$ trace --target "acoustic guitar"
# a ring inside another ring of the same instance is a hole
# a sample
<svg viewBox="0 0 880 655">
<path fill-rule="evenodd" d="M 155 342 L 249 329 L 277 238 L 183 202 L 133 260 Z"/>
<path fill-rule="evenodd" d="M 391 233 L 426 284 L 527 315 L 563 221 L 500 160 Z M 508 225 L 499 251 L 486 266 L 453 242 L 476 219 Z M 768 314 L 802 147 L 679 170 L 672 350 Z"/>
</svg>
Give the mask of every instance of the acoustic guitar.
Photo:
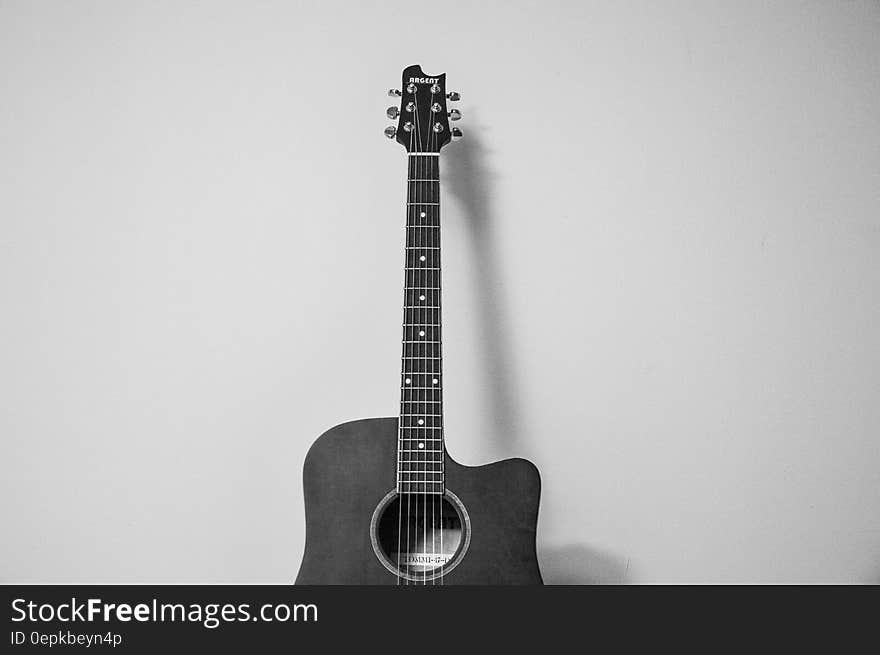
<svg viewBox="0 0 880 655">
<path fill-rule="evenodd" d="M 384 133 L 405 147 L 407 155 L 407 191 L 400 416 L 357 420 L 336 426 L 319 437 L 306 455 L 303 474 L 307 541 L 296 584 L 419 585 L 464 584 L 542 584 L 536 556 L 536 530 L 540 491 L 540 476 L 534 464 L 517 457 L 474 468 L 454 462 L 445 449 L 443 421 L 443 381 L 441 350 L 440 196 L 439 158 L 441 149 L 462 132 L 449 124 L 461 117 L 457 109 L 447 110 L 447 101 L 459 100 L 459 93 L 446 91 L 445 75 L 428 76 L 417 64 L 404 69 L 401 89 L 388 92 L 400 101 L 386 113 L 399 122 Z"/>
</svg>

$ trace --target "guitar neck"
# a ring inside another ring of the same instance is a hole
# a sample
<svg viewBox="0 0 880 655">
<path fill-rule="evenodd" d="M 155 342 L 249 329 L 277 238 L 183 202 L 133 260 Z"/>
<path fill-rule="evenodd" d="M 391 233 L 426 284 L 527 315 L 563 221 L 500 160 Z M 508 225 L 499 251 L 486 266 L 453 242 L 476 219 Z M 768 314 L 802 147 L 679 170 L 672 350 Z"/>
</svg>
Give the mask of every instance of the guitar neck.
<svg viewBox="0 0 880 655">
<path fill-rule="evenodd" d="M 436 153 L 410 153 L 408 157 L 403 335 L 401 386 L 401 401 L 398 448 L 398 492 L 444 494 L 444 457 L 442 395 L 440 224 L 439 157 Z"/>
</svg>

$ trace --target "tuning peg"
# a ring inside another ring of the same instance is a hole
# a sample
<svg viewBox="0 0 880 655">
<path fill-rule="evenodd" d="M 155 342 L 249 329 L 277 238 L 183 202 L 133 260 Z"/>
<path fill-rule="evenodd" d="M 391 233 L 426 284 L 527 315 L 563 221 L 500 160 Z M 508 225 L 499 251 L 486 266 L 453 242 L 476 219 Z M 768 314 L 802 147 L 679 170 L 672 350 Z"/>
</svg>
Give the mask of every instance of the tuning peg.
<svg viewBox="0 0 880 655">
<path fill-rule="evenodd" d="M 390 119 L 396 119 L 399 115 L 399 108 L 395 106 L 389 106 L 386 111 L 386 116 Z"/>
<path fill-rule="evenodd" d="M 449 120 L 456 121 L 461 119 L 461 112 L 457 109 L 451 109 L 448 113 Z"/>
<path fill-rule="evenodd" d="M 446 97 L 451 101 L 456 101 L 460 100 L 460 93 L 455 91 L 451 91 L 446 94 Z"/>
<path fill-rule="evenodd" d="M 457 140 L 462 139 L 463 135 L 462 131 L 458 128 L 454 126 L 451 130 L 451 135 L 453 140 Z"/>
<path fill-rule="evenodd" d="M 397 128 L 394 126 L 389 126 L 385 128 L 384 133 L 387 138 L 391 139 L 395 137 L 396 135 Z"/>
<path fill-rule="evenodd" d="M 388 92 L 388 96 L 393 97 L 400 97 L 402 94 L 400 90 L 396 89 L 389 89 Z"/>
</svg>

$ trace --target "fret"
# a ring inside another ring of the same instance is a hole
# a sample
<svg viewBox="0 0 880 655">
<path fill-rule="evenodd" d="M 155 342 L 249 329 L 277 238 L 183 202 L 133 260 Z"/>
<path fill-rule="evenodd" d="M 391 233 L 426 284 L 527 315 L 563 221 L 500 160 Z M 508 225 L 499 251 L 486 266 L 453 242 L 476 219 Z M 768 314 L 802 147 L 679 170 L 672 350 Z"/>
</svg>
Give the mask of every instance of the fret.
<svg viewBox="0 0 880 655">
<path fill-rule="evenodd" d="M 430 182 L 439 183 L 439 179 L 409 179 L 406 181 L 411 182 Z"/>
<path fill-rule="evenodd" d="M 433 271 L 440 270 L 440 255 L 439 250 L 416 247 L 412 247 L 407 249 L 405 253 L 405 268 L 408 270 L 429 270 Z"/>
<path fill-rule="evenodd" d="M 407 482 L 399 481 L 397 484 L 397 493 L 404 494 L 409 494 L 424 495 L 424 494 L 441 496 L 446 492 L 442 482 L 429 482 L 425 483 L 419 482 Z"/>
<path fill-rule="evenodd" d="M 416 323 L 414 324 L 405 324 L 404 327 L 408 328 L 412 328 L 407 336 L 414 338 L 420 338 L 424 337 L 426 340 L 433 341 L 438 340 L 439 334 L 439 326 L 423 323 Z"/>
<path fill-rule="evenodd" d="M 404 299 L 404 307 L 411 306 L 418 306 L 419 303 L 439 308 L 440 292 L 439 288 L 423 288 L 405 288 Z"/>
<path fill-rule="evenodd" d="M 416 325 L 421 326 L 439 326 L 440 322 L 440 308 L 405 307 L 405 313 L 408 314 L 407 318 L 417 321 Z M 420 335 L 418 333 L 414 334 L 404 335 L 410 337 L 424 337 L 429 341 L 434 341 L 437 339 L 427 339 L 427 335 Z"/>
<path fill-rule="evenodd" d="M 423 341 L 415 340 L 405 340 L 403 343 L 403 359 L 407 358 L 411 356 L 437 356 L 438 358 L 441 353 L 440 341 L 430 340 Z"/>
<path fill-rule="evenodd" d="M 429 185 L 422 182 L 414 182 L 410 181 L 408 184 L 408 196 L 410 201 L 410 205 L 438 206 L 440 198 L 439 193 L 439 184 L 433 184 Z"/>
<path fill-rule="evenodd" d="M 402 494 L 416 494 L 443 495 L 445 492 L 444 483 L 440 481 L 398 481 L 398 492 Z"/>
<path fill-rule="evenodd" d="M 399 431 L 407 430 L 411 431 L 416 430 L 426 430 L 431 429 L 442 430 L 442 416 L 431 412 L 417 413 L 413 413 L 401 412 L 399 420 Z"/>
<path fill-rule="evenodd" d="M 424 286 L 435 281 L 439 282 L 440 275 L 439 268 L 435 270 L 430 270 L 411 268 L 406 271 L 407 275 L 406 281 L 410 283 L 414 286 Z"/>
</svg>

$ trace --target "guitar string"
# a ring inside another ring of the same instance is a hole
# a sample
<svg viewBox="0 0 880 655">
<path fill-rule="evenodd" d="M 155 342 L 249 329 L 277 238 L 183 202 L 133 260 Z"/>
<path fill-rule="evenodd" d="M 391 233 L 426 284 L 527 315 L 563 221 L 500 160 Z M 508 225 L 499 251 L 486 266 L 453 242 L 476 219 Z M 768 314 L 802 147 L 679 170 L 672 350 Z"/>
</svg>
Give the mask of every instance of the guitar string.
<svg viewBox="0 0 880 655">
<path fill-rule="evenodd" d="M 410 536 L 412 532 L 411 525 L 411 490 L 412 486 L 410 483 L 406 494 L 407 504 L 407 519 L 405 523 L 407 535 L 407 547 L 405 553 L 405 558 L 404 567 L 408 570 L 410 565 L 408 560 L 411 556 L 410 540 Z M 409 335 L 408 340 L 414 340 L 415 331 L 414 320 L 415 316 L 413 310 L 407 310 L 408 320 L 408 329 Z M 410 131 L 410 152 L 416 145 L 416 135 L 412 128 Z M 407 222 L 409 227 L 410 219 L 411 205 L 407 205 Z M 406 270 L 405 276 L 411 284 L 412 278 L 410 271 Z M 408 400 L 412 401 L 411 391 L 405 389 L 404 393 L 408 395 Z M 409 250 L 407 250 L 405 261 L 409 264 Z M 412 368 L 412 360 L 405 365 L 407 369 Z M 410 241 L 410 230 L 413 228 L 407 227 L 408 235 L 407 241 Z M 404 579 L 407 586 L 410 582 L 408 574 Z M 412 236 L 417 237 L 417 232 L 411 232 Z M 409 197 L 409 181 L 407 196 Z M 416 371 L 413 371 L 409 374 L 414 375 Z M 410 409 L 412 409 L 412 403 L 410 402 Z M 409 176 L 409 169 L 406 174 Z M 412 478 L 408 474 L 407 478 Z M 401 466 L 402 469 L 407 467 Z M 403 454 L 401 457 L 403 461 Z"/>
<path fill-rule="evenodd" d="M 423 568 L 423 585 L 427 585 L 429 576 L 432 571 L 432 562 L 428 557 L 428 503 L 430 499 L 432 512 L 431 523 L 431 543 L 433 543 L 435 531 L 433 519 L 434 497 L 428 490 L 433 487 L 434 472 L 429 470 L 429 458 L 428 447 L 422 449 L 423 485 L 423 539 L 422 558 L 427 560 Z M 433 294 L 433 263 L 428 262 L 429 247 L 433 244 L 433 227 L 426 227 L 421 230 L 422 247 L 419 261 L 425 257 L 423 270 L 420 274 Z M 418 179 L 423 180 L 430 179 L 430 158 L 424 154 L 431 152 L 432 126 L 429 112 L 425 127 L 427 138 L 423 146 Z M 427 358 L 428 348 L 427 342 L 436 338 L 436 323 L 427 319 L 432 315 L 427 303 L 420 306 L 421 320 L 426 336 L 424 345 L 419 347 Z M 420 199 L 426 218 L 425 225 L 433 225 L 434 205 L 426 204 L 433 202 L 429 189 L 429 183 L 418 181 Z M 429 387 L 428 379 L 433 379 L 435 360 L 427 359 L 419 360 L 424 362 L 424 384 L 419 386 Z M 425 413 L 429 404 L 434 407 L 433 389 L 418 390 L 425 401 Z M 427 424 L 422 431 L 422 440 L 418 443 L 429 444 Z M 429 100 L 429 107 L 433 100 L 433 92 Z M 431 574 L 432 585 L 434 578 Z M 421 138 L 421 128 L 419 132 Z"/>
<path fill-rule="evenodd" d="M 426 494 L 426 502 L 430 499 L 431 511 L 431 534 L 429 567 L 426 567 L 426 577 L 430 572 L 432 587 L 435 583 L 434 571 L 436 526 L 435 519 L 435 513 L 436 493 Z M 432 260 L 436 254 L 434 248 L 435 227 L 426 230 L 426 250 L 425 255 L 432 296 L 434 295 L 435 275 L 434 269 L 438 265 Z M 427 445 L 434 442 L 425 441 L 425 457 L 426 480 L 430 474 L 432 479 L 430 486 L 433 490 L 438 475 L 434 470 L 434 456 L 432 452 L 429 456 Z M 431 340 L 435 340 L 439 331 L 435 310 L 428 307 L 435 307 L 432 300 L 430 305 L 426 303 L 424 312 L 427 318 L 432 318 L 431 325 L 432 329 Z M 428 145 L 427 152 L 433 152 L 433 143 L 435 135 L 433 128 L 433 111 L 427 124 L 428 134 Z M 437 201 L 433 194 L 433 182 L 423 182 L 425 200 L 429 203 Z M 434 157 L 424 157 L 426 170 L 424 179 L 433 179 L 433 164 L 428 161 Z M 436 219 L 437 205 L 427 205 L 426 216 L 431 215 L 430 225 L 434 226 Z M 436 396 L 432 382 L 424 395 L 436 402 Z M 431 374 L 430 378 L 433 382 L 437 363 L 436 359 L 424 360 L 430 363 Z M 428 105 L 433 107 L 434 94 L 432 90 Z M 430 349 L 432 358 L 435 355 L 432 344 Z M 428 554 L 427 544 L 424 553 Z M 425 349 L 426 353 L 428 349 L 427 343 Z M 427 507 L 426 509 L 426 523 L 427 521 Z M 429 466 L 432 471 L 428 473 Z M 428 435 L 426 430 L 425 439 Z"/>
<path fill-rule="evenodd" d="M 443 577 L 446 564 L 445 556 L 442 545 L 443 541 L 443 512 L 445 492 L 445 457 L 443 435 L 442 370 L 442 356 L 440 352 L 442 344 L 442 299 L 441 295 L 442 281 L 442 255 L 441 251 L 442 243 L 440 198 L 439 161 L 438 156 L 432 179 L 436 180 L 434 188 L 436 193 L 437 203 L 437 224 L 436 243 L 438 260 L 434 294 L 438 327 L 437 343 L 435 353 L 437 365 L 438 381 L 435 397 L 440 408 L 441 420 L 439 459 L 440 478 L 442 483 L 440 486 L 441 492 L 437 499 L 437 520 L 439 527 L 440 540 L 439 544 L 440 562 L 440 570 L 439 585 L 444 585 Z M 439 132 L 435 138 L 435 149 L 439 152 Z"/>
<path fill-rule="evenodd" d="M 420 551 L 423 560 L 427 549 L 427 500 L 428 496 L 426 453 L 421 454 L 422 463 L 418 461 L 419 456 L 417 452 L 416 467 L 422 464 L 422 514 L 421 519 L 422 535 Z M 423 154 L 417 158 L 417 179 L 423 179 L 423 173 L 425 147 L 422 141 L 422 128 L 417 116 L 416 128 L 419 152 Z M 415 182 L 416 208 L 414 212 L 414 219 L 417 225 L 421 210 L 424 201 L 423 183 Z M 412 263 L 415 265 L 421 259 L 418 253 L 424 251 L 426 238 L 425 229 L 423 228 L 417 231 L 417 249 L 414 253 L 417 259 Z M 417 311 L 419 318 L 420 333 L 428 334 L 427 317 L 424 310 L 421 306 Z M 427 377 L 427 370 L 430 366 L 428 359 L 419 359 L 419 370 L 423 379 Z M 427 393 L 420 389 L 416 393 L 417 399 L 421 400 L 422 411 L 427 412 Z M 427 282 L 426 270 L 419 270 L 418 266 L 413 266 L 417 273 L 420 282 Z M 423 565 L 422 574 L 422 584 L 427 585 L 427 577 L 428 567 Z M 420 434 L 417 430 L 417 439 L 426 437 L 427 429 L 422 429 Z M 419 521 L 417 517 L 416 528 L 419 528 Z M 427 284 L 421 284 L 418 286 L 427 286 Z M 420 440 L 416 443 L 424 443 Z M 425 386 L 423 383 L 418 386 Z"/>
<path fill-rule="evenodd" d="M 416 179 L 420 179 L 424 148 L 421 136 L 421 120 L 417 98 L 418 86 L 415 91 L 413 131 L 415 135 L 417 157 L 414 164 Z M 413 584 L 418 585 L 418 563 L 420 494 L 415 493 L 415 514 L 412 526 L 414 537 L 415 553 L 410 549 L 409 556 L 413 568 L 412 572 Z M 418 225 L 416 218 L 420 209 L 419 203 L 422 199 L 418 182 L 414 182 L 413 190 L 416 204 L 412 206 L 414 224 Z M 427 414 L 427 405 L 421 397 L 420 390 L 415 390 L 415 403 L 419 414 Z M 424 379 L 428 360 L 414 359 L 415 367 L 420 378 Z M 417 329 L 427 327 L 422 324 L 424 317 L 421 310 L 416 309 L 414 313 L 418 319 L 414 328 L 416 334 L 425 330 Z M 415 228 L 415 238 L 416 254 L 424 245 L 422 241 L 424 236 L 419 228 Z M 419 464 L 419 457 L 417 452 L 415 460 L 415 471 L 408 477 L 416 479 L 416 488 L 418 492 Z M 418 282 L 417 286 L 426 286 L 422 279 L 423 273 L 419 273 L 417 267 L 413 266 L 413 277 Z M 417 444 L 420 434 L 420 428 L 416 427 L 415 434 Z M 424 545 L 425 538 L 423 529 L 421 544 Z M 422 510 L 422 524 L 424 525 L 424 510 Z M 423 481 L 422 496 L 426 487 Z M 419 342 L 414 336 L 414 341 Z M 424 386 L 421 384 L 412 386 Z M 427 477 L 423 474 L 423 480 Z"/>
<path fill-rule="evenodd" d="M 399 521 L 397 569 L 398 583 L 399 585 L 402 572 L 400 560 L 403 553 L 404 559 L 403 569 L 408 566 L 406 560 L 408 556 L 410 533 L 410 495 L 404 490 L 405 452 L 406 440 L 409 435 L 408 426 L 402 425 L 400 435 L 398 461 L 398 513 Z M 413 321 L 412 309 L 407 308 L 406 298 L 407 288 L 411 286 L 411 278 L 408 269 L 408 256 L 412 233 L 410 226 L 409 205 L 407 205 L 406 213 L 405 248 L 405 279 L 404 342 L 413 341 Z M 410 392 L 406 384 L 407 375 L 411 374 L 406 349 L 406 342 L 402 345 L 401 404 L 402 424 L 406 424 L 407 407 L 408 401 L 411 401 Z M 400 527 L 402 523 L 406 531 L 407 551 L 403 550 L 403 541 Z M 414 148 L 414 134 L 410 131 L 409 151 Z M 403 522 L 404 507 L 404 495 L 406 499 L 406 522 Z M 409 158 L 407 158 L 407 181 L 410 176 Z M 407 182 L 407 203 L 410 199 L 409 181 Z M 403 584 L 407 585 L 409 581 L 407 577 L 403 576 Z"/>
<path fill-rule="evenodd" d="M 425 578 L 427 579 L 428 573 L 433 571 L 432 564 L 433 564 L 435 527 L 434 522 L 434 503 L 435 499 L 434 494 L 425 494 L 425 523 L 427 527 L 427 503 L 430 495 L 431 507 L 431 558 L 425 568 Z M 433 254 L 433 250 L 426 249 L 425 254 L 427 267 L 428 271 L 425 277 L 429 280 L 429 286 L 433 295 L 434 282 L 433 277 L 434 261 L 429 262 L 427 258 L 429 252 Z M 427 152 L 431 152 L 431 144 L 433 135 L 432 126 L 432 114 L 429 113 L 430 119 L 427 126 L 428 144 Z M 426 202 L 433 202 L 434 198 L 430 192 L 430 183 L 422 182 L 425 199 Z M 429 224 L 434 225 L 434 218 L 435 205 L 426 205 L 426 217 L 430 216 Z M 427 233 L 425 240 L 427 245 L 434 246 L 433 235 L 434 227 L 423 230 Z M 425 478 L 426 482 L 425 486 L 427 491 L 428 465 L 429 458 L 426 446 L 424 455 L 424 460 Z M 433 381 L 433 374 L 435 366 L 435 360 L 429 360 L 425 359 L 426 367 L 431 369 L 431 378 Z M 423 179 L 430 179 L 429 170 L 429 162 L 424 162 L 425 171 Z M 433 320 L 431 323 L 432 329 L 431 340 L 434 340 L 436 336 L 436 324 Z M 426 303 L 424 311 L 426 325 L 428 323 L 427 318 L 432 315 Z M 429 396 L 433 402 L 434 396 L 433 389 L 425 390 L 426 400 Z M 428 555 L 428 546 L 426 542 L 424 550 L 426 558 Z M 433 105 L 433 91 L 429 100 L 429 106 Z M 431 581 L 433 587 L 434 582 L 434 578 L 432 574 Z M 428 348 L 426 343 L 425 349 L 426 357 Z M 426 375 L 426 382 L 425 386 L 429 386 L 427 382 L 428 375 Z M 423 157 L 424 160 L 433 159 L 428 157 Z M 424 441 L 426 445 L 433 442 Z M 424 436 L 427 440 L 427 429 Z M 430 476 L 435 477 L 433 471 Z M 431 488 L 434 486 L 432 481 Z M 431 366 L 427 366 L 428 362 Z"/>
<path fill-rule="evenodd" d="M 439 458 L 432 453 L 431 460 L 439 459 L 440 480 L 445 481 L 445 473 L 446 467 L 443 460 L 443 406 L 441 393 L 443 382 L 441 373 L 443 364 L 439 352 L 440 342 L 443 337 L 443 330 L 441 326 L 440 301 L 440 288 L 442 259 L 440 251 L 440 164 L 438 156 L 434 164 L 429 184 L 431 189 L 431 200 L 436 203 L 436 214 L 432 223 L 437 225 L 436 232 L 431 231 L 431 252 L 438 260 L 431 265 L 431 307 L 437 308 L 430 310 L 437 324 L 436 335 L 434 339 L 437 343 L 431 345 L 431 353 L 435 358 L 435 371 L 437 375 L 437 385 L 435 390 L 432 377 L 431 400 L 439 401 L 440 415 L 440 454 Z M 443 560 L 443 494 L 432 497 L 431 508 L 431 526 L 440 530 L 440 585 L 443 585 L 443 568 L 446 564 Z M 432 127 L 431 135 L 434 141 L 432 151 L 438 151 L 439 136 Z M 436 536 L 431 532 L 431 552 L 436 558 L 437 546 Z M 435 92 L 431 86 L 431 105 L 433 108 Z M 441 493 L 445 488 L 445 484 L 440 484 Z M 438 269 L 434 280 L 434 268 Z M 436 517 L 434 511 L 435 503 L 437 507 Z M 436 585 L 437 576 L 432 579 Z"/>
<path fill-rule="evenodd" d="M 442 352 L 442 326 L 438 330 L 436 349 L 438 376 L 438 386 L 436 398 L 439 402 L 440 412 L 440 443 L 439 454 L 442 484 L 440 488 L 442 492 L 438 499 L 438 519 L 440 523 L 440 554 L 441 558 L 440 575 L 440 585 L 444 585 L 444 576 L 447 562 L 443 548 L 443 536 L 444 532 L 443 513 L 445 498 L 445 453 L 443 401 Z M 437 309 L 438 326 L 442 324 L 442 312 L 440 308 L 442 304 L 442 258 L 441 254 L 442 240 L 440 203 L 439 156 L 435 166 L 435 172 L 437 200 L 437 239 L 438 267 L 436 288 L 434 292 Z M 439 137 L 435 142 L 435 147 L 439 151 L 438 145 Z"/>
<path fill-rule="evenodd" d="M 418 99 L 417 99 L 417 88 L 414 94 L 414 107 L 413 126 L 412 130 L 414 135 L 416 153 L 420 152 Z M 418 524 L 419 502 L 418 494 L 415 494 L 415 516 L 410 527 L 413 533 L 415 549 L 418 550 Z M 410 572 L 413 578 L 413 584 L 418 584 L 415 554 L 409 548 L 408 557 L 411 568 Z M 415 472 L 407 476 L 411 480 L 416 479 L 415 486 L 418 490 L 418 456 L 416 455 L 414 467 L 410 464 L 410 470 Z M 414 335 L 413 340 L 417 342 L 419 312 L 415 308 L 413 312 L 415 318 L 413 327 Z M 421 377 L 421 360 L 413 358 L 411 362 L 411 366 L 417 375 Z M 417 414 L 422 412 L 422 404 L 418 402 L 419 398 L 416 390 L 415 395 L 411 392 L 410 397 L 414 402 Z M 418 203 L 419 197 L 417 183 L 412 183 L 412 190 L 413 202 Z M 420 237 L 419 230 L 415 227 L 413 244 L 415 248 L 419 248 L 419 241 Z M 415 177 L 411 179 L 418 179 L 418 173 L 419 159 L 417 155 L 413 164 Z M 420 286 L 417 274 L 413 266 L 410 274 L 413 281 L 418 283 L 414 286 Z M 410 217 L 414 224 L 414 213 L 419 204 L 410 205 L 409 211 L 413 212 Z M 414 433 L 418 439 L 418 427 L 410 435 L 411 440 Z M 410 482 L 410 492 L 414 486 Z"/>
<path fill-rule="evenodd" d="M 401 478 L 405 416 L 405 404 L 406 396 L 405 386 L 406 364 L 406 343 L 408 339 L 406 323 L 408 323 L 406 301 L 404 307 L 404 332 L 402 348 L 400 381 L 401 391 L 398 444 L 396 479 L 398 524 L 397 549 L 397 565 L 396 569 L 397 585 L 401 584 L 400 558 L 402 545 L 402 527 L 403 505 Z M 405 266 L 406 268 L 406 257 L 409 235 L 407 229 L 405 233 Z M 407 293 L 407 272 L 405 268 L 404 282 L 404 301 Z"/>
</svg>

